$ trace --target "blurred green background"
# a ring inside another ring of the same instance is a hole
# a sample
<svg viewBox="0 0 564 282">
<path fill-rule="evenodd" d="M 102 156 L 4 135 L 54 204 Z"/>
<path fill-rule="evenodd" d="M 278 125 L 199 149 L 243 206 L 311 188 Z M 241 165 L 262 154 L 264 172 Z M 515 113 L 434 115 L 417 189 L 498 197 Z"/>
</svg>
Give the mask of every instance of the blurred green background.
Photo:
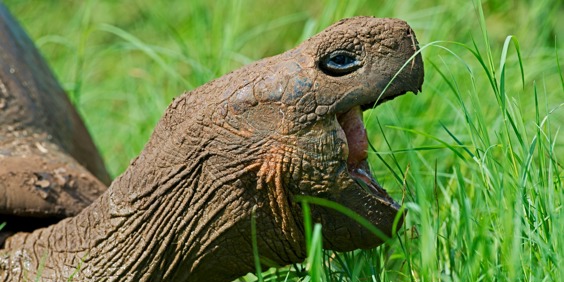
<svg viewBox="0 0 564 282">
<path fill-rule="evenodd" d="M 294 1 L 249 1 L 160 1 L 138 0 L 112 1 L 70 1 L 4 0 L 6 4 L 34 39 L 83 117 L 113 176 L 119 175 L 143 147 L 157 121 L 172 98 L 250 62 L 285 51 L 339 19 L 356 15 L 402 18 L 412 26 L 422 47 L 427 71 L 422 94 L 404 96 L 364 114 L 370 140 L 376 152 L 370 151 L 373 173 L 397 200 L 403 199 L 410 212 L 406 223 L 398 238 L 375 251 L 352 253 L 350 263 L 329 263 L 324 279 L 449 281 L 557 281 L 563 276 L 564 233 L 562 169 L 564 141 L 560 133 L 564 119 L 564 83 L 562 77 L 564 54 L 564 4 L 558 0 L 414 1 Z M 353 273 L 347 278 L 335 278 L 332 273 Z M 513 39 L 504 52 L 504 43 L 511 34 Z M 327 262 L 336 256 L 326 252 Z"/>
</svg>

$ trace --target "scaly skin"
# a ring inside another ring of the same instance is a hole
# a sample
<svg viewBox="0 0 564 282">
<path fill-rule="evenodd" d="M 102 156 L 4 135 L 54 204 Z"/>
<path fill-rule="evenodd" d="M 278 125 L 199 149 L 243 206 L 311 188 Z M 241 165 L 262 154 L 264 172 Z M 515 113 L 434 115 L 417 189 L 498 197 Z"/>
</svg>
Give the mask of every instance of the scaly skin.
<svg viewBox="0 0 564 282">
<path fill-rule="evenodd" d="M 347 166 L 349 151 L 346 134 L 336 118 L 355 107 L 389 99 L 409 91 L 418 91 L 423 81 L 423 67 L 420 55 L 402 71 L 382 95 L 383 88 L 417 50 L 416 40 L 409 26 L 401 20 L 357 17 L 338 22 L 295 48 L 280 55 L 258 61 L 182 95 L 169 106 L 143 151 L 101 197 L 77 216 L 29 234 L 23 233 L 9 238 L 0 261 L 0 277 L 7 281 L 35 277 L 41 260 L 45 258 L 40 275 L 46 282 L 66 279 L 79 269 L 74 276 L 77 280 L 110 281 L 229 281 L 254 269 L 251 242 L 251 212 L 256 211 L 258 247 L 261 256 L 281 265 L 302 261 L 306 256 L 300 204 L 294 198 L 299 195 L 319 197 L 338 202 L 365 217 L 386 234 L 391 235 L 392 223 L 397 213 L 397 205 L 385 198 L 363 189 L 351 175 Z M 323 224 L 324 248 L 342 251 L 374 247 L 383 241 L 350 219 L 331 210 L 313 205 L 312 210 L 314 220 Z M 334 50 L 349 50 L 361 64 L 353 71 L 337 76 L 319 66 Z"/>
</svg>

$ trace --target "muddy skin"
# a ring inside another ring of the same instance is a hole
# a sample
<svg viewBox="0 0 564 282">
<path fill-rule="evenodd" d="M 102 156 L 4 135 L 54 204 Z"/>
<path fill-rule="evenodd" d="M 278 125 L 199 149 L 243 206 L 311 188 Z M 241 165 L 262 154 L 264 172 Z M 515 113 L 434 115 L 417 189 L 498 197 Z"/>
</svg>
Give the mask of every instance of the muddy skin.
<svg viewBox="0 0 564 282">
<path fill-rule="evenodd" d="M 29 231 L 52 224 L 66 217 L 75 215 L 99 197 L 111 182 L 102 160 L 91 139 L 82 121 L 40 54 L 24 31 L 8 12 L 4 6 L 0 4 L 0 222 L 6 222 L 7 226 L 0 231 L 0 247 L 8 234 L 18 231 Z"/>
<path fill-rule="evenodd" d="M 295 196 L 304 195 L 325 198 L 342 204 L 363 216 L 389 236 L 399 207 L 371 177 L 366 161 L 366 136 L 362 122 L 361 110 L 408 92 L 418 92 L 423 82 L 423 64 L 418 54 L 382 94 L 391 79 L 418 49 L 413 30 L 402 20 L 356 17 L 340 21 L 289 51 L 248 65 L 176 98 L 166 110 L 143 151 L 97 200 L 77 215 L 46 228 L 9 237 L 0 253 L 0 280 L 16 281 L 35 277 L 41 257 L 47 257 L 40 276 L 46 281 L 64 280 L 80 268 L 74 276 L 77 280 L 98 281 L 230 281 L 254 269 L 251 241 L 251 211 L 256 210 L 258 248 L 261 256 L 281 265 L 303 261 L 306 255 L 300 203 L 295 201 Z M 323 224 L 324 248 L 341 251 L 379 246 L 383 241 L 343 215 L 318 206 L 312 206 L 314 220 Z"/>
</svg>

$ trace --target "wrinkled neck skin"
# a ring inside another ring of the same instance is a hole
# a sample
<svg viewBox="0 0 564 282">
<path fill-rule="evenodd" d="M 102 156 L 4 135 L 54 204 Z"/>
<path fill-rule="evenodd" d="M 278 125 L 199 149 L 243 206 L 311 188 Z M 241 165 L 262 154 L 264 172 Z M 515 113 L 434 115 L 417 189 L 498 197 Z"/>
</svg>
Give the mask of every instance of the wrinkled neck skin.
<svg viewBox="0 0 564 282">
<path fill-rule="evenodd" d="M 301 261 L 306 257 L 300 218 L 296 218 L 298 204 L 294 203 L 285 186 L 293 178 L 302 178 L 295 162 L 305 158 L 294 149 L 295 141 L 292 134 L 285 134 L 291 126 L 284 128 L 268 128 L 269 124 L 279 127 L 283 112 L 268 103 L 269 97 L 263 97 L 265 101 L 252 100 L 253 93 L 244 89 L 251 84 L 260 86 L 260 79 L 267 85 L 288 85 L 288 80 L 301 70 L 298 64 L 276 57 L 271 59 L 287 65 L 272 68 L 272 74 L 254 73 L 253 69 L 269 69 L 264 60 L 225 76 L 178 98 L 169 106 L 144 150 L 100 198 L 76 217 L 63 220 L 59 224 L 27 234 L 19 234 L 7 240 L 5 250 L 0 250 L 0 280 L 18 280 L 33 279 L 39 275 L 45 280 L 61 281 L 71 277 L 81 280 L 144 281 L 207 281 L 230 280 L 254 270 L 251 235 L 251 213 L 255 209 L 259 253 L 262 257 L 280 265 Z M 257 107 L 265 115 L 260 119 L 246 117 L 244 107 Z"/>
</svg>

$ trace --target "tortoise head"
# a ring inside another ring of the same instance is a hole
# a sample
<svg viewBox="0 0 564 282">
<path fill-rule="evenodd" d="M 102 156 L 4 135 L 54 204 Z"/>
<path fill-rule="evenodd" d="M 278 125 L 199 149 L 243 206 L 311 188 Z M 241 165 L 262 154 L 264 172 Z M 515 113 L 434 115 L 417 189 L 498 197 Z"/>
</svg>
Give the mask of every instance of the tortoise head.
<svg viewBox="0 0 564 282">
<path fill-rule="evenodd" d="M 391 236 L 394 222 L 400 207 L 372 177 L 367 161 L 368 140 L 362 117 L 363 111 L 408 92 L 419 92 L 423 83 L 424 71 L 417 41 L 411 28 L 402 20 L 364 17 L 355 17 L 338 22 L 286 53 L 254 63 L 248 69 L 261 69 L 260 73 L 237 88 L 225 103 L 227 123 L 237 128 L 245 128 L 259 149 L 260 157 L 255 162 L 259 182 L 271 188 L 271 205 L 283 229 L 289 229 L 290 222 L 301 221 L 300 208 L 295 199 L 301 196 L 309 196 L 331 200 L 350 209 L 368 220 L 387 236 Z M 324 247 L 340 251 L 373 247 L 384 241 L 348 217 L 326 207 L 314 206 L 312 210 L 314 219 L 323 224 Z"/>
</svg>

